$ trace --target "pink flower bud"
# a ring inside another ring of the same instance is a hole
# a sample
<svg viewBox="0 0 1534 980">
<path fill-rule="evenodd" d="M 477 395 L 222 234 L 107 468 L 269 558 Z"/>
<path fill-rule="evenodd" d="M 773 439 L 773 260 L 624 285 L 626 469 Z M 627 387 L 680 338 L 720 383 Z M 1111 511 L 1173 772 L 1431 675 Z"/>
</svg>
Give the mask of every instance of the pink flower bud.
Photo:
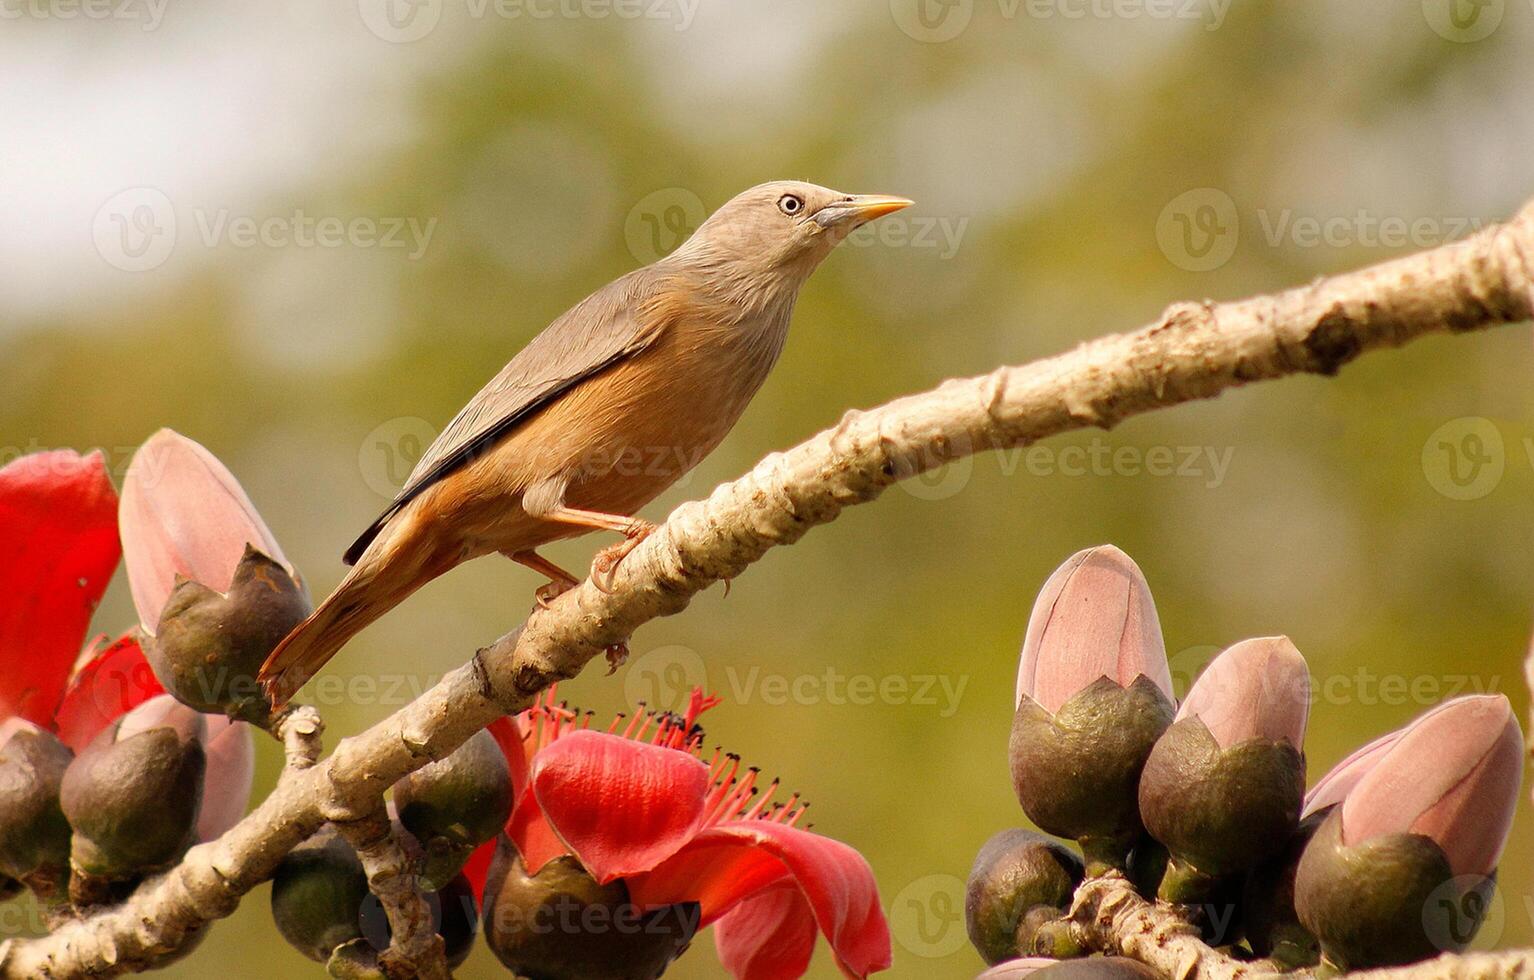
<svg viewBox="0 0 1534 980">
<path fill-rule="evenodd" d="M 1404 728 L 1384 735 L 1352 753 L 1321 778 L 1307 794 L 1302 818 L 1341 802 L 1358 782 L 1382 759 L 1388 750 L 1405 733 Z"/>
<path fill-rule="evenodd" d="M 975 980 L 1019 980 L 1041 969 L 1056 965 L 1061 961 L 1040 957 L 1025 957 L 1007 961 L 996 965 L 978 975 Z"/>
<path fill-rule="evenodd" d="M 228 591 L 247 544 L 293 572 L 276 541 L 237 481 L 216 457 L 199 444 L 169 429 L 160 429 L 135 454 L 125 478 L 119 509 L 119 528 L 133 598 L 144 630 L 153 636 L 178 575 L 222 594 Z"/>
<path fill-rule="evenodd" d="M 143 732 L 158 728 L 169 728 L 176 732 L 183 742 L 194 739 L 206 742 L 207 728 L 204 715 L 182 704 L 167 694 L 160 694 L 147 700 L 123 715 L 117 724 L 112 742 L 122 742 Z"/>
<path fill-rule="evenodd" d="M 1384 834 L 1407 833 L 1428 836 L 1442 848 L 1455 874 L 1489 874 L 1495 869 L 1508 835 L 1518 798 L 1523 762 L 1523 737 L 1506 696 L 1489 694 L 1461 697 L 1428 712 L 1408 726 L 1344 797 L 1341 807 L 1342 841 L 1350 847 Z"/>
<path fill-rule="evenodd" d="M 207 739 L 205 745 L 207 762 L 201 811 L 198 818 L 197 833 L 199 841 L 206 842 L 220 837 L 244 817 L 252 789 L 254 770 L 254 744 L 251 725 L 221 716 L 209 716 L 207 720 Z"/>
<path fill-rule="evenodd" d="M 1104 676 L 1127 688 L 1142 674 L 1172 699 L 1172 686 L 1159 621 L 1150 591 L 1138 566 L 1120 549 L 1108 544 L 1074 554 L 1051 575 L 1034 604 L 1020 660 L 1016 697 L 1018 705 L 1026 695 L 1053 715 L 1074 694 Z"/>
<path fill-rule="evenodd" d="M 1176 721 L 1197 716 L 1223 750 L 1254 738 L 1270 741 L 1286 740 L 1297 750 L 1302 749 L 1310 702 L 1308 669 L 1304 659 L 1286 636 L 1247 639 L 1231 646 L 1214 659 L 1196 681 L 1176 714 Z"/>
</svg>

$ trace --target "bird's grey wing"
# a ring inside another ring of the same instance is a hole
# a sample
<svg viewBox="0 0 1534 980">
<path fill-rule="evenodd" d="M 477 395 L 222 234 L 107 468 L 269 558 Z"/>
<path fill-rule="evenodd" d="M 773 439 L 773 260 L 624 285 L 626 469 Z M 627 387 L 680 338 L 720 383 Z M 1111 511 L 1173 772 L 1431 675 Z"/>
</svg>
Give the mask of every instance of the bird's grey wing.
<svg viewBox="0 0 1534 980">
<path fill-rule="evenodd" d="M 487 450 L 550 401 L 590 377 L 648 347 L 665 327 L 663 318 L 645 315 L 646 281 L 633 272 L 598 290 L 552 323 L 515 356 L 459 413 L 424 452 L 397 498 L 348 549 L 343 560 L 353 565 L 390 519 L 420 493 Z"/>
</svg>

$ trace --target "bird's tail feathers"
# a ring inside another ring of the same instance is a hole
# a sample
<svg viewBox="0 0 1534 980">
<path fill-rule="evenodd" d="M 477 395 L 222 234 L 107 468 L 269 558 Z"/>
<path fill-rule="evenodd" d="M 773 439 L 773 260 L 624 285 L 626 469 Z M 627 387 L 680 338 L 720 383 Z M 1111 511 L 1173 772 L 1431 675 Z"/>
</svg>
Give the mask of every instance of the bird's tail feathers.
<svg viewBox="0 0 1534 980">
<path fill-rule="evenodd" d="M 257 678 L 276 708 L 284 704 L 338 652 L 353 636 L 385 613 L 415 589 L 409 586 L 402 588 L 382 572 L 381 564 L 364 560 L 352 569 L 334 591 L 278 644 L 261 667 Z"/>
</svg>

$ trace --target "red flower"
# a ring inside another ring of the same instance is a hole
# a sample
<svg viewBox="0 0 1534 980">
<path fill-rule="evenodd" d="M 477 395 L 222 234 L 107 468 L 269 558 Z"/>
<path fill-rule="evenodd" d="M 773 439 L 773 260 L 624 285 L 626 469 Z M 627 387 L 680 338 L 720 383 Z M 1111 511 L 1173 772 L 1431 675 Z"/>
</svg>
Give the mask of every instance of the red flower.
<svg viewBox="0 0 1534 980">
<path fill-rule="evenodd" d="M 777 782 L 758 793 L 756 769 L 741 770 L 739 757 L 716 754 L 706 764 L 700 756 L 702 733 L 695 720 L 719 701 L 695 690 L 685 715 L 651 714 L 634 718 L 620 731 L 621 717 L 605 732 L 588 729 L 589 719 L 552 703 L 552 693 L 526 712 L 491 727 L 509 758 L 515 805 L 506 829 L 530 875 L 561 855 L 572 855 L 600 885 L 621 879 L 632 901 L 645 912 L 687 902 L 700 905 L 700 928 L 716 922 L 715 945 L 724 968 L 741 980 L 780 980 L 804 974 L 818 933 L 826 935 L 841 971 L 855 978 L 888 968 L 891 958 L 890 936 L 871 869 L 859 853 L 847 845 L 795 827 L 805 811 L 796 794 L 785 803 L 770 803 Z M 479 871 L 483 855 L 470 868 Z"/>
<path fill-rule="evenodd" d="M 0 666 L 0 720 L 18 716 L 57 733 L 64 743 L 77 751 L 111 721 L 161 690 L 133 636 L 126 634 L 102 649 L 100 638 L 82 653 L 91 617 L 122 553 L 117 536 L 117 498 L 99 451 L 83 456 L 66 449 L 23 456 L 0 469 Z"/>
<path fill-rule="evenodd" d="M 83 651 L 91 618 L 120 559 L 118 500 L 99 451 L 82 456 L 68 449 L 29 454 L 0 469 L 0 723 L 16 716 L 52 732 L 77 755 L 101 731 L 133 709 L 164 692 L 132 630 L 107 644 L 105 635 L 96 637 Z M 243 815 L 250 796 L 253 768 L 253 742 L 249 727 L 220 717 L 208 717 L 205 732 L 208 768 L 199 833 L 203 840 L 219 836 Z"/>
</svg>

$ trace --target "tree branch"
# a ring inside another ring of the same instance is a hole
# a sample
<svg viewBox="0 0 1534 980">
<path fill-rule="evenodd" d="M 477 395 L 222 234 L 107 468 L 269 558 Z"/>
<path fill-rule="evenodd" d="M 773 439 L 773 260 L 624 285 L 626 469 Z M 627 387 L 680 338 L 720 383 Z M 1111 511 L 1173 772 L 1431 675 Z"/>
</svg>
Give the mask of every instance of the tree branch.
<svg viewBox="0 0 1534 980">
<path fill-rule="evenodd" d="M 872 500 L 894 482 L 982 450 L 1018 446 L 1087 426 L 1109 427 L 1130 416 L 1220 394 L 1249 382 L 1303 373 L 1329 375 L 1365 351 L 1394 347 L 1431 334 L 1463 332 L 1527 320 L 1534 314 L 1534 206 L 1513 219 L 1455 243 L 1279 293 L 1230 303 L 1180 303 L 1135 333 L 1107 336 L 1050 359 L 961 380 L 866 411 L 848 411 L 839 424 L 787 452 L 770 455 L 744 477 L 716 488 L 707 500 L 685 503 L 620 565 L 610 596 L 585 582 L 485 649 L 411 704 L 357 736 L 343 740 L 328 760 L 284 778 L 262 804 L 220 840 L 191 849 L 180 866 L 143 884 L 127 902 L 37 938 L 0 945 L 0 977 L 72 977 L 123 973 L 178 945 L 190 928 L 230 913 L 244 893 L 269 876 L 283 855 L 327 820 L 343 823 L 365 818 L 391 783 L 429 761 L 442 758 L 495 717 L 525 708 L 548 684 L 577 674 L 589 660 L 648 620 L 683 610 L 693 595 L 717 581 L 733 578 L 773 547 L 794 543 L 812 527 L 834 520 L 843 508 Z"/>
<path fill-rule="evenodd" d="M 1122 955 L 1145 963 L 1172 980 L 1309 980 L 1314 974 L 1309 971 L 1280 972 L 1270 961 L 1243 962 L 1207 946 L 1196 931 L 1169 906 L 1142 898 L 1122 875 L 1113 873 L 1083 882 L 1066 917 L 1073 938 L 1083 951 Z M 1448 954 L 1409 966 L 1349 972 L 1349 980 L 1534 980 L 1534 950 L 1520 949 L 1492 953 Z"/>
<path fill-rule="evenodd" d="M 449 977 L 442 938 L 433 930 L 431 910 L 419 885 L 415 864 L 393 827 L 381 798 L 374 811 L 363 819 L 336 824 L 337 830 L 354 848 L 366 872 L 370 889 L 382 905 L 391 930 L 391 945 L 376 957 L 384 975 L 392 979 L 445 980 Z"/>
<path fill-rule="evenodd" d="M 1176 980 L 1254 980 L 1259 977 L 1275 977 L 1279 972 L 1266 962 L 1242 962 L 1208 947 L 1200 938 L 1197 930 L 1168 906 L 1143 899 L 1126 878 L 1117 872 L 1087 880 L 1079 887 L 1067 918 L 1075 942 L 1083 951 L 1108 953 L 1133 958 Z"/>
</svg>

